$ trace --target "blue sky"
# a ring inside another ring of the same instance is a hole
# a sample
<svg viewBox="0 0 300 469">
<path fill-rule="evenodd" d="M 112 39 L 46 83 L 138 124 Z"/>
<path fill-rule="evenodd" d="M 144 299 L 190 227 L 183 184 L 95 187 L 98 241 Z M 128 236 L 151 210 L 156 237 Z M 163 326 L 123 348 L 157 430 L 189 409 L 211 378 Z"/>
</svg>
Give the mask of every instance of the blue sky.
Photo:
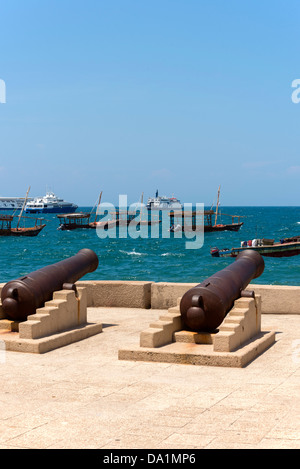
<svg viewBox="0 0 300 469">
<path fill-rule="evenodd" d="M 221 185 L 221 205 L 299 205 L 300 153 L 300 105 L 292 102 L 292 81 L 300 77 L 299 42 L 300 1 L 216 0 L 59 0 L 11 0 L 0 4 L 0 78 L 6 82 L 6 104 L 0 104 L 0 196 L 22 196 L 31 185 L 31 195 L 43 195 L 48 187 L 66 199 L 84 205 L 93 205 L 102 189 L 104 201 L 116 203 L 120 194 L 127 194 L 129 203 L 137 201 L 144 192 L 144 200 L 158 189 L 161 194 L 174 195 L 184 202 L 212 204 Z"/>
</svg>

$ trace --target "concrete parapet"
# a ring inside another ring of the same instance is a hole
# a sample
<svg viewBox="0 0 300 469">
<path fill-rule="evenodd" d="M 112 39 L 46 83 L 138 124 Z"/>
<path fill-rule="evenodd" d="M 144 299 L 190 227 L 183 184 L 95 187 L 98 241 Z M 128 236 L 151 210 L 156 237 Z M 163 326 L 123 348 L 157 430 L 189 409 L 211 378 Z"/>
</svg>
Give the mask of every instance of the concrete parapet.
<svg viewBox="0 0 300 469">
<path fill-rule="evenodd" d="M 151 282 L 137 281 L 80 281 L 75 284 L 79 286 L 84 286 L 87 288 L 88 302 L 88 306 L 101 307 L 101 306 L 110 307 L 121 307 L 140 308 L 147 309 L 151 308 Z"/>
<path fill-rule="evenodd" d="M 261 296 L 262 300 L 262 314 L 300 314 L 300 286 L 276 285 L 267 285 L 249 284 L 246 290 L 254 290 L 255 294 Z"/>
<path fill-rule="evenodd" d="M 161 282 L 155 283 L 153 282 L 151 286 L 151 307 L 154 309 L 167 309 L 176 305 L 178 298 L 183 296 L 184 293 L 193 287 L 197 285 L 193 283 L 179 283 Z"/>
<path fill-rule="evenodd" d="M 165 310 L 176 305 L 178 298 L 191 288 L 197 285 L 196 283 L 151 282 L 145 281 L 98 281 L 79 281 L 75 284 L 80 287 L 85 287 L 87 291 L 87 306 L 124 307 L 128 307 L 148 309 L 160 309 Z M 254 290 L 256 294 L 261 296 L 262 300 L 261 310 L 263 314 L 300 314 L 300 286 L 263 285 L 253 284 L 249 283 L 247 290 Z M 5 283 L 0 284 L 0 295 L 1 290 Z M 0 307 L 0 320 L 1 318 L 1 305 Z"/>
<path fill-rule="evenodd" d="M 300 314 L 300 286 L 295 286 L 263 285 L 249 283 L 247 290 L 254 290 L 254 292 L 262 297 L 262 314 Z M 175 283 L 161 282 L 159 283 L 152 283 L 151 292 L 151 307 L 154 309 L 168 309 L 168 308 L 176 305 L 177 298 L 183 296 L 183 294 L 191 288 L 197 285 L 197 283 Z"/>
<path fill-rule="evenodd" d="M 114 281 L 78 281 L 77 285 L 87 287 L 88 306 L 140 307 L 165 310 L 176 305 L 178 297 L 182 297 L 185 292 L 198 284 L 196 283 L 148 282 Z M 262 297 L 262 314 L 300 314 L 300 286 L 294 286 L 264 285 L 253 284 L 249 284 L 246 290 L 254 290 L 254 292 Z"/>
</svg>

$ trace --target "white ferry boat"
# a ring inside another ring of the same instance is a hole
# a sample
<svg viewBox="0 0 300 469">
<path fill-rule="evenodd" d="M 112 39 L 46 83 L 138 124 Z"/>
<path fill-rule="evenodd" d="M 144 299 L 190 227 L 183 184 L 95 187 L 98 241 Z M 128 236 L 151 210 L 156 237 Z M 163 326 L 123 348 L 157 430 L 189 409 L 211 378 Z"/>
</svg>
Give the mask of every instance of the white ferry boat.
<svg viewBox="0 0 300 469">
<path fill-rule="evenodd" d="M 3 211 L 12 211 L 21 210 L 24 203 L 25 199 L 24 197 L 0 197 L 0 210 Z M 29 200 L 31 199 L 26 199 Z"/>
<path fill-rule="evenodd" d="M 52 192 L 47 192 L 44 197 L 39 197 L 35 198 L 26 204 L 25 211 L 27 213 L 70 213 L 75 211 L 79 207 L 72 203 L 64 201 L 63 199 L 59 198 Z"/>
<path fill-rule="evenodd" d="M 178 210 L 182 209 L 183 205 L 181 204 L 180 200 L 174 197 L 160 196 L 158 195 L 158 191 L 156 191 L 156 194 L 154 198 L 149 197 L 146 206 L 148 210 L 156 209 L 157 210 Z"/>
</svg>

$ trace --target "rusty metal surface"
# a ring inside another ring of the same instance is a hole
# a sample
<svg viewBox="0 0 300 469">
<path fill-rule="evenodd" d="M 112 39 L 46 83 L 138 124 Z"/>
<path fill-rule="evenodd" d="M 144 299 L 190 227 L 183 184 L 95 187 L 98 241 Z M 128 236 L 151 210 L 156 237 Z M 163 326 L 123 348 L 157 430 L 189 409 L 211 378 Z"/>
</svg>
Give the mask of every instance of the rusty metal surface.
<svg viewBox="0 0 300 469">
<path fill-rule="evenodd" d="M 7 318 L 15 320 L 26 320 L 27 316 L 35 313 L 37 308 L 43 307 L 44 303 L 52 299 L 53 292 L 61 290 L 64 286 L 71 289 L 73 284 L 86 274 L 96 270 L 99 262 L 96 253 L 89 249 L 82 249 L 75 255 L 59 262 L 42 268 L 18 279 L 8 282 L 3 288 L 1 294 L 2 308 Z"/>
<path fill-rule="evenodd" d="M 233 306 L 235 300 L 244 295 L 243 291 L 252 280 L 260 276 L 264 270 L 264 261 L 261 255 L 255 251 L 247 250 L 240 253 L 232 264 L 223 269 L 188 291 L 183 295 L 180 305 L 180 309 L 183 322 L 188 328 L 196 332 L 205 331 L 212 331 L 218 328 L 226 315 Z"/>
</svg>

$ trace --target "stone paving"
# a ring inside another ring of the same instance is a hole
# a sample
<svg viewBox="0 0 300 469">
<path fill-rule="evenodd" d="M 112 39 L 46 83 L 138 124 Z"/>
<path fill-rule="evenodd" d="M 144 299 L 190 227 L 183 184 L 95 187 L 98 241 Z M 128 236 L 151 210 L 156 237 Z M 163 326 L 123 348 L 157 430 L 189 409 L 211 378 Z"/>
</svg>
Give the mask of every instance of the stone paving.
<svg viewBox="0 0 300 469">
<path fill-rule="evenodd" d="M 214 449 L 229 448 L 233 449 L 300 448 L 300 315 L 262 315 L 262 329 L 276 331 L 276 343 L 245 368 L 233 368 L 125 361 L 117 359 L 120 348 L 139 344 L 139 334 L 163 311 L 125 308 L 88 308 L 88 320 L 102 322 L 103 332 L 87 339 L 41 355 L 28 353 L 0 351 L 0 392 L 2 405 L 0 415 L 0 448 L 51 449 L 95 449 Z"/>
</svg>

